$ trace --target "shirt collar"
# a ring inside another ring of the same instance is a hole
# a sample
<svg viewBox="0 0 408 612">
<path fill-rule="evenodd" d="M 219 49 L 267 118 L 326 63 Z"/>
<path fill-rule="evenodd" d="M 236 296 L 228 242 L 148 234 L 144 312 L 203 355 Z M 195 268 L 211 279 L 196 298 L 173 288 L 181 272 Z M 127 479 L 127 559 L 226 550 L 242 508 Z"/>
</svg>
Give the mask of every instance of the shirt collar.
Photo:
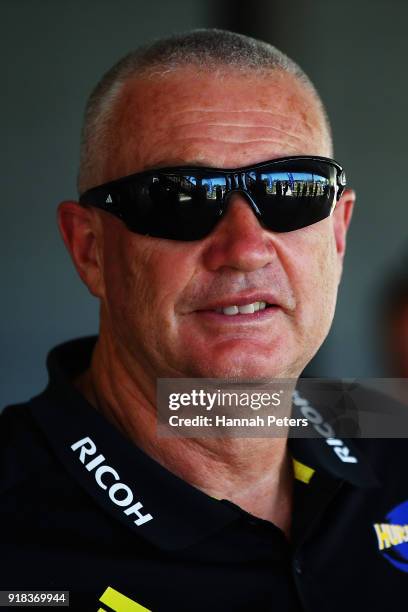
<svg viewBox="0 0 408 612">
<path fill-rule="evenodd" d="M 69 381 L 87 367 L 96 338 L 86 338 L 69 342 L 53 349 L 48 357 L 49 384 L 45 391 L 30 402 L 30 411 L 45 435 L 51 447 L 68 472 L 106 512 L 155 545 L 168 550 L 185 547 L 207 536 L 240 517 L 239 511 L 207 495 L 184 481 L 169 471 L 137 447 L 89 404 Z M 105 489 L 96 481 L 97 470 L 104 466 L 109 467 L 99 479 Z M 135 519 L 149 514 L 153 518 L 137 526 Z M 117 487 L 112 501 L 110 496 L 111 486 L 119 483 L 125 487 Z M 139 503 L 138 511 L 128 515 L 124 512 Z M 81 449 L 90 451 L 97 448 L 92 454 L 81 456 Z M 124 506 L 115 502 L 126 501 L 126 494 L 131 501 Z M 98 459 L 102 454 L 103 460 Z"/>
<path fill-rule="evenodd" d="M 289 442 L 289 447 L 294 458 L 312 468 L 330 477 L 347 482 L 357 487 L 368 488 L 379 486 L 380 483 L 371 464 L 363 450 L 364 440 L 356 438 L 344 437 L 335 433 L 342 430 L 343 422 L 350 418 L 350 413 L 334 411 L 330 405 L 330 396 L 328 392 L 332 394 L 333 400 L 333 406 L 338 396 L 338 387 L 343 384 L 338 381 L 325 381 L 325 406 L 320 405 L 318 389 L 319 385 L 310 385 L 307 380 L 301 380 L 298 386 L 302 391 L 302 395 L 296 390 L 292 408 L 294 417 L 303 417 L 308 414 L 313 420 L 309 429 L 314 437 L 290 437 Z M 355 413 L 354 420 L 358 419 L 359 414 Z M 317 428 L 313 426 L 313 422 L 319 424 Z"/>
<path fill-rule="evenodd" d="M 47 438 L 51 447 L 68 472 L 93 499 L 105 511 L 154 545 L 167 550 L 183 548 L 219 530 L 242 516 L 242 511 L 232 504 L 226 504 L 207 495 L 176 476 L 138 448 L 89 404 L 71 383 L 72 379 L 88 367 L 96 338 L 90 337 L 69 342 L 57 347 L 50 352 L 47 362 L 49 381 L 47 389 L 39 396 L 31 401 L 30 408 L 35 419 Z M 343 446 L 357 462 L 343 461 L 325 439 L 291 439 L 289 443 L 292 454 L 297 461 L 318 471 L 322 470 L 332 478 L 346 480 L 356 486 L 373 486 L 376 481 L 370 467 L 360 451 L 348 440 Z M 144 521 L 139 518 L 151 515 L 152 519 Z M 95 452 L 84 455 L 86 450 Z M 117 485 L 113 494 L 112 485 Z"/>
</svg>

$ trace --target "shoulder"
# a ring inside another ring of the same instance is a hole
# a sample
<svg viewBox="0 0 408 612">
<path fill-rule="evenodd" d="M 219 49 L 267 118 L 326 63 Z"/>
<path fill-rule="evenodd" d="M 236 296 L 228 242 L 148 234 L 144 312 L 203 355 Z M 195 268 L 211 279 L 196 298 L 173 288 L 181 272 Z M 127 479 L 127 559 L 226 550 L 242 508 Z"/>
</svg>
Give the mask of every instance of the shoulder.
<svg viewBox="0 0 408 612">
<path fill-rule="evenodd" d="M 31 416 L 29 409 L 29 401 L 28 403 L 7 406 L 0 414 L 0 459 L 4 459 L 10 454 L 14 454 L 17 448 L 23 449 L 28 440 L 34 442 L 38 436 L 38 431 Z"/>
<path fill-rule="evenodd" d="M 3 494 L 21 485 L 36 473 L 46 471 L 54 463 L 52 453 L 48 446 L 46 441 L 31 415 L 29 402 L 22 404 L 8 406 L 0 414 L 0 493 Z"/>
<path fill-rule="evenodd" d="M 404 468 L 408 454 L 408 406 L 395 399 L 388 394 L 362 386 L 357 386 L 351 394 L 354 406 L 357 410 L 357 421 L 360 431 L 360 437 L 353 441 L 360 449 L 374 469 L 380 480 L 386 483 L 399 481 L 408 485 L 408 473 Z"/>
</svg>

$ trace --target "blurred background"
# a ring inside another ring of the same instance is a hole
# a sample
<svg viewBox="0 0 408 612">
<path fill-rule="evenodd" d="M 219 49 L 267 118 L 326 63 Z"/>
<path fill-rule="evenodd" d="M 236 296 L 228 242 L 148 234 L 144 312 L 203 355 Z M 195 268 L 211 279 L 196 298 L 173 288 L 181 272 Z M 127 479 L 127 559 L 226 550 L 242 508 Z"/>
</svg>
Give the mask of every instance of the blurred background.
<svg viewBox="0 0 408 612">
<path fill-rule="evenodd" d="M 0 365 L 1 405 L 24 400 L 41 390 L 46 382 L 45 357 L 50 348 L 63 340 L 97 332 L 97 304 L 78 279 L 64 248 L 55 223 L 56 204 L 64 198 L 74 197 L 81 121 L 86 98 L 94 84 L 117 59 L 143 42 L 171 33 L 197 27 L 220 27 L 259 37 L 279 47 L 302 66 L 321 93 L 333 125 L 336 158 L 346 167 L 350 184 L 357 191 L 357 204 L 350 234 L 343 281 L 333 328 L 323 347 L 308 368 L 307 375 L 329 377 L 372 377 L 392 374 L 392 364 L 386 352 L 402 338 L 396 322 L 408 300 L 407 282 L 408 242 L 407 230 L 408 212 L 407 193 L 408 89 L 407 68 L 408 46 L 408 4 L 402 0 L 343 0 L 338 2 L 323 0 L 254 0 L 250 3 L 239 0 L 69 0 L 1 0 L 2 128 L 3 137 L 1 199 L 1 308 Z"/>
</svg>

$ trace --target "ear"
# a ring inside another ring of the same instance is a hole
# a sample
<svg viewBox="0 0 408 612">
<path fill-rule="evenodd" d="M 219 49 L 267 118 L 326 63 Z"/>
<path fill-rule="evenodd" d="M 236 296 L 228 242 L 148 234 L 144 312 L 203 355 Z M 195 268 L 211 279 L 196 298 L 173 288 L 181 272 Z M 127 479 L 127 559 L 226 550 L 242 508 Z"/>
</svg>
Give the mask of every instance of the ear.
<svg viewBox="0 0 408 612">
<path fill-rule="evenodd" d="M 82 280 L 94 296 L 98 297 L 102 297 L 103 293 L 103 269 L 101 251 L 102 234 L 101 229 L 98 225 L 95 211 L 81 205 L 73 201 L 64 201 L 59 205 L 57 214 L 58 226 L 66 247 L 69 252 L 78 273 Z"/>
<path fill-rule="evenodd" d="M 333 216 L 333 220 L 334 234 L 340 269 L 340 276 L 341 276 L 343 260 L 346 246 L 346 237 L 351 218 L 356 197 L 355 192 L 351 189 L 346 189 L 337 204 Z"/>
</svg>

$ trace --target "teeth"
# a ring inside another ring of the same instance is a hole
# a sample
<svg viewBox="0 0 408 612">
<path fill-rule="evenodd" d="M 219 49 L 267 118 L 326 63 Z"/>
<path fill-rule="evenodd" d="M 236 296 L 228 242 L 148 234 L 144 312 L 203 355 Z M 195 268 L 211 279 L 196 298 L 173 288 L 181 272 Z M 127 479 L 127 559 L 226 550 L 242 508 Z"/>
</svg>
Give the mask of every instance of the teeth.
<svg viewBox="0 0 408 612">
<path fill-rule="evenodd" d="M 239 310 L 238 306 L 233 305 L 222 309 L 223 314 L 228 315 L 234 315 L 238 314 Z"/>
<path fill-rule="evenodd" d="M 239 312 L 242 314 L 253 314 L 255 310 L 255 305 L 253 302 L 252 304 L 244 305 L 238 307 Z"/>
<path fill-rule="evenodd" d="M 234 305 L 223 308 L 216 309 L 216 312 L 221 313 L 225 315 L 232 316 L 238 314 L 238 313 L 243 314 L 252 314 L 266 308 L 266 302 L 257 302 L 240 306 Z"/>
</svg>

